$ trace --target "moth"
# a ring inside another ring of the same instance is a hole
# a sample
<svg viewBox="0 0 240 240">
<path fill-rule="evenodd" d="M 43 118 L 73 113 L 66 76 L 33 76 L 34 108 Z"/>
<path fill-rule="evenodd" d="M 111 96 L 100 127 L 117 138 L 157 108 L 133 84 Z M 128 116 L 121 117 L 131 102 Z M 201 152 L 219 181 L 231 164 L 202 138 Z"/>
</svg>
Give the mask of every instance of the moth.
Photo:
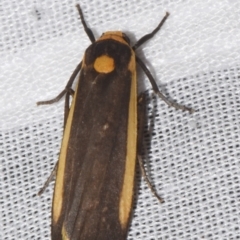
<svg viewBox="0 0 240 240">
<path fill-rule="evenodd" d="M 65 95 L 65 123 L 63 139 L 57 168 L 52 210 L 52 240 L 62 239 L 66 240 L 85 239 L 90 240 L 94 239 L 101 240 L 111 239 L 117 240 L 126 239 L 127 235 L 133 202 L 135 172 L 137 157 L 140 161 L 139 149 L 141 145 L 141 136 L 136 129 L 142 125 L 137 119 L 138 114 L 144 113 L 145 100 L 143 96 L 137 97 L 137 87 L 136 64 L 140 67 L 149 79 L 156 94 L 170 106 L 192 112 L 193 109 L 170 102 L 160 91 L 152 75 L 141 59 L 136 55 L 135 50 L 155 35 L 160 29 L 170 14 L 168 12 L 155 29 L 138 40 L 135 44 L 131 45 L 128 37 L 125 33 L 118 31 L 110 31 L 103 33 L 101 37 L 96 40 L 90 28 L 87 27 L 80 5 L 76 5 L 78 10 L 83 27 L 92 44 L 86 50 L 82 60 L 77 66 L 65 88 L 56 98 L 49 101 L 38 102 L 38 105 L 56 102 Z M 75 92 L 72 88 L 72 84 L 79 73 L 78 83 Z M 70 96 L 74 96 L 69 108 Z M 144 171 L 148 185 L 152 187 Z M 140 160 L 141 169 L 144 168 Z M 155 192 L 153 193 L 162 201 Z"/>
</svg>

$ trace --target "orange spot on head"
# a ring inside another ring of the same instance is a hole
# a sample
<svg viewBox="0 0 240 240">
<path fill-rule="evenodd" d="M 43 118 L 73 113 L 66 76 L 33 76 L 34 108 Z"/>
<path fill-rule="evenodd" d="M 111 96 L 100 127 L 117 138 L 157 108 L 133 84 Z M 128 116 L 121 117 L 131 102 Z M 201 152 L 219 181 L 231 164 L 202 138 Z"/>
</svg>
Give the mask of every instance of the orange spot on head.
<svg viewBox="0 0 240 240">
<path fill-rule="evenodd" d="M 94 68 L 97 72 L 102 73 L 109 73 L 113 71 L 115 67 L 114 60 L 114 59 L 106 55 L 103 55 L 95 59 L 94 66 Z"/>
</svg>

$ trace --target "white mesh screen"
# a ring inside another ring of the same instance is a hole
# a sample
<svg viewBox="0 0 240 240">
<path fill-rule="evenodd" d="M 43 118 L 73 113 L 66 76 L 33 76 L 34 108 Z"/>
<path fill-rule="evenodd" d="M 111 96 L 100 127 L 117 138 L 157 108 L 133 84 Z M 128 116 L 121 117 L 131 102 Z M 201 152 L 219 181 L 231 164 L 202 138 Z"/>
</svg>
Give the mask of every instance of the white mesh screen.
<svg viewBox="0 0 240 240">
<path fill-rule="evenodd" d="M 170 16 L 159 33 L 136 52 L 145 61 L 160 86 L 162 92 L 179 103 L 192 107 L 197 110 L 193 115 L 170 108 L 153 94 L 146 76 L 139 70 L 140 91 L 148 88 L 148 121 L 145 128 L 144 149 L 144 159 L 148 173 L 157 191 L 165 200 L 165 204 L 160 204 L 150 191 L 138 172 L 135 204 L 128 239 L 240 239 L 240 142 L 239 138 L 240 126 L 240 5 L 237 1 L 192 0 L 138 1 L 82 0 L 81 3 L 86 21 L 98 38 L 105 30 L 121 30 L 127 33 L 133 42 L 152 30 L 159 23 L 166 11 L 170 11 Z M 73 70 L 80 61 L 86 48 L 90 43 L 81 25 L 74 1 L 42 1 L 1 1 L 0 28 L 0 62 L 0 96 L 1 100 L 0 115 L 0 149 L 1 171 L 0 178 L 1 212 L 0 220 L 1 226 L 0 239 L 50 239 L 50 223 L 53 182 L 39 198 L 36 194 L 50 174 L 58 158 L 62 134 L 63 118 L 63 101 L 49 106 L 36 106 L 36 101 L 54 98 L 64 87 Z"/>
</svg>

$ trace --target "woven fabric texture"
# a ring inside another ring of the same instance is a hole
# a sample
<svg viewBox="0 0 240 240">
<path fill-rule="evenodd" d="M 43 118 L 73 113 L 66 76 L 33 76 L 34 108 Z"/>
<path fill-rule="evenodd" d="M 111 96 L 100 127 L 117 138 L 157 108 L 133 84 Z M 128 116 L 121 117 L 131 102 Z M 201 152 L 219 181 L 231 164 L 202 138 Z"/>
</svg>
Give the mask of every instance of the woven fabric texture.
<svg viewBox="0 0 240 240">
<path fill-rule="evenodd" d="M 168 10 L 170 15 L 160 32 L 152 39 L 137 50 L 137 55 L 142 58 L 152 73 L 162 91 L 169 99 L 195 109 L 195 113 L 191 114 L 170 108 L 152 92 L 150 82 L 138 68 L 139 92 L 146 90 L 147 100 L 147 113 L 144 131 L 144 146 L 142 156 L 149 176 L 158 194 L 164 198 L 165 204 L 160 204 L 150 191 L 137 168 L 136 189 L 131 225 L 127 239 L 157 240 L 240 239 L 240 52 L 240 2 L 232 0 L 170 0 L 126 1 L 94 0 L 90 1 L 82 0 L 81 4 L 87 24 L 98 38 L 103 32 L 111 30 L 120 30 L 128 34 L 133 43 L 142 36 L 154 29 Z M 1 201 L 0 230 L 0 239 L 8 240 L 21 239 L 50 239 L 51 211 L 53 188 L 53 181 L 41 196 L 36 195 L 52 171 L 58 158 L 63 128 L 63 100 L 48 106 L 36 106 L 37 101 L 50 99 L 56 96 L 64 87 L 74 69 L 81 60 L 85 49 L 90 43 L 81 25 L 74 1 L 62 0 L 51 1 L 3 0 L 0 4 L 1 13 L 0 18 L 0 141 L 0 195 Z"/>
</svg>

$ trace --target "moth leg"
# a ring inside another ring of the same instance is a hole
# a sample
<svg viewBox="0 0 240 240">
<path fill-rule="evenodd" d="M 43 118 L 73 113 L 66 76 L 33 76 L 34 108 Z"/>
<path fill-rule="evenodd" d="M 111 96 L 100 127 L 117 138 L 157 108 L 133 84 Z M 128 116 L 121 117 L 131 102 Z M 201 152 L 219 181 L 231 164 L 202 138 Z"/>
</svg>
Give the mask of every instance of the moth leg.
<svg viewBox="0 0 240 240">
<path fill-rule="evenodd" d="M 154 196 L 158 199 L 160 203 L 164 203 L 164 199 L 159 196 L 153 186 L 146 173 L 141 155 L 141 151 L 143 143 L 143 137 L 144 121 L 146 113 L 146 99 L 144 94 L 141 94 L 138 98 L 138 116 L 139 120 L 138 123 L 139 123 L 138 127 L 138 131 L 137 150 L 137 156 L 142 175 L 147 184 Z"/>
<path fill-rule="evenodd" d="M 41 101 L 37 102 L 37 105 L 41 105 L 52 104 L 57 102 L 67 93 L 68 93 L 73 96 L 74 92 L 71 87 L 72 87 L 72 85 L 76 77 L 80 71 L 82 66 L 82 62 L 80 62 L 77 66 L 73 73 L 72 74 L 67 84 L 62 92 L 54 98 L 50 100 L 45 101 Z"/>
<path fill-rule="evenodd" d="M 177 109 L 180 109 L 184 111 L 188 111 L 191 113 L 195 112 L 194 111 L 194 109 L 181 105 L 178 104 L 174 102 L 169 101 L 160 91 L 152 75 L 148 69 L 145 65 L 141 60 L 141 59 L 136 56 L 136 60 L 139 65 L 147 76 L 150 81 L 154 91 L 166 104 Z M 169 15 L 169 14 L 167 11 L 166 14 L 155 29 L 150 33 L 145 35 L 137 41 L 133 47 L 131 48 L 135 51 L 137 48 L 150 39 L 160 30 L 164 23 L 167 19 Z"/>
<path fill-rule="evenodd" d="M 183 111 L 187 111 L 191 113 L 193 113 L 195 110 L 189 107 L 183 105 L 179 105 L 178 103 L 170 101 L 167 97 L 162 94 L 159 89 L 151 73 L 141 59 L 136 56 L 136 61 L 142 69 L 148 78 L 151 84 L 154 91 L 168 106 L 173 107 L 178 110 L 181 109 Z"/>
<path fill-rule="evenodd" d="M 38 195 L 39 196 L 45 191 L 49 184 L 53 179 L 56 175 L 57 165 L 58 167 L 58 162 L 57 162 L 54 167 L 54 168 L 51 173 L 50 175 L 44 184 L 44 186 L 39 190 Z"/>
<path fill-rule="evenodd" d="M 64 126 L 65 126 L 67 119 L 69 111 L 69 101 L 70 95 L 73 95 L 74 93 L 74 92 L 71 87 L 76 77 L 80 71 L 82 66 L 82 62 L 80 62 L 72 74 L 67 84 L 64 89 L 58 96 L 53 99 L 45 101 L 41 101 L 37 102 L 37 105 L 54 104 L 52 103 L 58 102 L 65 94 L 65 103 L 64 120 Z M 37 195 L 41 195 L 45 190 L 49 184 L 53 179 L 56 175 L 57 165 L 58 167 L 58 161 L 55 165 L 55 166 L 47 180 L 44 185 L 40 190 Z"/>
<path fill-rule="evenodd" d="M 51 173 L 50 175 L 44 184 L 44 186 L 39 190 L 38 194 L 39 196 L 45 191 L 49 184 L 53 179 L 56 175 L 58 164 L 58 160 L 57 162 L 54 167 L 54 168 Z M 69 101 L 70 95 L 74 94 L 74 91 L 71 89 L 69 89 L 73 91 L 66 91 L 65 99 L 65 103 L 64 120 L 64 127 L 65 127 L 69 111 Z M 48 104 L 47 102 L 46 104 Z"/>
<path fill-rule="evenodd" d="M 73 95 L 74 93 L 74 91 L 70 88 L 66 88 L 68 87 L 68 83 L 67 85 L 63 91 L 55 98 L 51 100 L 42 102 L 38 102 L 38 105 L 47 104 L 51 104 L 60 100 L 61 97 L 65 94 L 65 103 L 64 120 L 64 127 L 65 127 L 67 119 L 69 112 L 69 101 L 70 95 Z M 38 195 L 39 196 L 45 191 L 49 184 L 53 179 L 56 175 L 56 173 L 58 165 L 58 160 L 54 167 L 50 175 L 44 184 L 44 186 L 39 190 Z M 61 96 L 60 99 L 59 96 L 60 96 Z"/>
</svg>

